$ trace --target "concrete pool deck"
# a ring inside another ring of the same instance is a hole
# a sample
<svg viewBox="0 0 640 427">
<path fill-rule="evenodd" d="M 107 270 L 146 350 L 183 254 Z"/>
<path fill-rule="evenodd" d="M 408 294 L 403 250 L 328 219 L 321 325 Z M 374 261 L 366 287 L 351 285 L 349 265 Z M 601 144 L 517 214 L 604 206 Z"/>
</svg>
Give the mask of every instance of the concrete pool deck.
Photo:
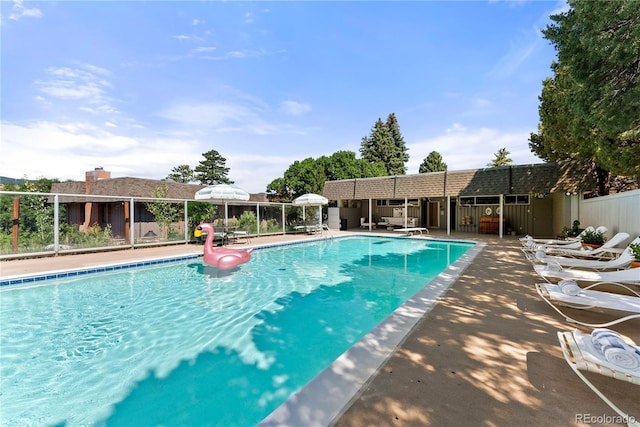
<svg viewBox="0 0 640 427">
<path fill-rule="evenodd" d="M 576 376 L 563 359 L 555 332 L 575 329 L 543 302 L 535 291 L 534 284 L 540 280 L 519 250 L 519 242 L 513 237 L 499 239 L 495 236 L 454 233 L 449 238 L 484 241 L 486 245 L 430 312 L 426 314 L 333 423 L 337 426 L 450 426 L 471 425 L 494 426 L 520 425 L 550 426 L 623 425 L 613 411 L 605 404 Z M 191 245 L 171 246 L 0 262 L 0 277 L 39 273 L 161 257 L 200 253 L 202 247 Z M 586 374 L 603 393 L 638 419 L 640 415 L 637 386 L 594 374 Z M 611 327 L 640 344 L 640 319 Z M 275 236 L 252 239 L 251 245 L 259 245 L 310 238 L 306 236 Z M 612 319 L 608 314 L 573 310 L 571 314 L 580 319 L 595 321 Z M 446 238 L 446 234 L 432 231 L 431 236 Z M 334 232 L 334 235 L 344 235 L 350 232 Z M 585 333 L 591 330 L 580 327 Z"/>
</svg>

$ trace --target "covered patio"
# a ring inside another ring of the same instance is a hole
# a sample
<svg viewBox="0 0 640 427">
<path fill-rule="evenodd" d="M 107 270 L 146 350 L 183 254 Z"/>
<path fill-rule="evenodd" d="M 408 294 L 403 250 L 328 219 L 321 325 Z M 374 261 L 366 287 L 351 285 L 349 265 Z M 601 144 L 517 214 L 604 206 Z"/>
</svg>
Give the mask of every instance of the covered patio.
<svg viewBox="0 0 640 427">
<path fill-rule="evenodd" d="M 572 162 L 512 166 L 460 171 L 452 171 L 396 176 L 329 181 L 325 183 L 323 195 L 331 201 L 329 215 L 331 223 L 331 205 L 343 224 L 346 219 L 347 228 L 360 227 L 362 217 L 369 230 L 391 227 L 423 227 L 432 230 L 441 230 L 448 234 L 457 231 L 503 236 L 529 234 L 542 237 L 550 237 L 559 234 L 563 226 L 570 226 L 573 219 L 578 218 L 578 202 L 584 194 L 594 190 L 595 186 L 580 164 Z"/>
</svg>

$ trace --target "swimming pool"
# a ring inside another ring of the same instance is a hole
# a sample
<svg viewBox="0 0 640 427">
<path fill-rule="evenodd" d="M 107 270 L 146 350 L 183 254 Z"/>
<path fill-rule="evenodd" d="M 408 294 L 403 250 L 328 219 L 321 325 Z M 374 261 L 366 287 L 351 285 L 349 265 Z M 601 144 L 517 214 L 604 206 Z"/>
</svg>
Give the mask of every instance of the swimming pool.
<svg viewBox="0 0 640 427">
<path fill-rule="evenodd" d="M 46 281 L 45 286 L 5 286 L 0 292 L 0 307 L 3 325 L 0 335 L 2 424 L 137 425 L 255 425 L 302 387 L 468 250 L 473 244 L 422 239 L 351 237 L 255 250 L 252 261 L 236 271 L 218 277 L 215 271 L 194 260 Z"/>
</svg>

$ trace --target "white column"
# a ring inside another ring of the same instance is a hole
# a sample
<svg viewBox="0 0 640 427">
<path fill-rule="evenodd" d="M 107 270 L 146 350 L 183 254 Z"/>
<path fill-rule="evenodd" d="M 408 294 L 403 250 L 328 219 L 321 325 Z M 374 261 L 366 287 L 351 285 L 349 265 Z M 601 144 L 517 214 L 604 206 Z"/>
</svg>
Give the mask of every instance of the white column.
<svg viewBox="0 0 640 427">
<path fill-rule="evenodd" d="M 405 197 L 404 210 L 404 228 L 407 228 L 407 224 L 408 206 L 408 199 L 409 198 Z"/>
<path fill-rule="evenodd" d="M 286 222 L 285 208 L 285 204 L 283 203 L 281 204 L 282 212 L 282 230 L 283 234 L 286 234 L 286 225 L 285 220 Z"/>
</svg>

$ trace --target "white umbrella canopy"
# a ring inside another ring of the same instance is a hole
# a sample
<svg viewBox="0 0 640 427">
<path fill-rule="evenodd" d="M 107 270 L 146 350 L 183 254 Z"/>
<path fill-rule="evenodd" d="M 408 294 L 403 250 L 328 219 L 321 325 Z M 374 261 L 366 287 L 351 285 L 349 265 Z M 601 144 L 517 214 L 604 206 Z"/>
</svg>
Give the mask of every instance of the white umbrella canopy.
<svg viewBox="0 0 640 427">
<path fill-rule="evenodd" d="M 233 200 L 248 201 L 250 197 L 249 193 L 233 185 L 220 183 L 222 184 L 211 185 L 195 192 L 195 200 L 207 200 L 226 201 Z"/>
<path fill-rule="evenodd" d="M 248 201 L 250 198 L 250 194 L 238 187 L 229 184 L 219 183 L 221 184 L 210 185 L 196 192 L 194 198 L 197 200 L 207 200 L 216 201 L 224 203 L 225 213 L 224 224 L 228 225 L 228 207 L 227 202 L 235 200 L 242 201 Z"/>
<path fill-rule="evenodd" d="M 306 217 L 305 206 L 319 206 L 321 210 L 322 205 L 328 204 L 328 199 L 320 195 L 312 193 L 308 193 L 293 199 L 293 205 L 303 207 L 303 219 L 306 223 Z M 319 225 L 321 225 L 322 221 L 322 216 L 320 212 Z"/>
<path fill-rule="evenodd" d="M 328 199 L 320 195 L 311 193 L 307 193 L 293 200 L 293 204 L 297 206 L 316 206 L 328 204 Z"/>
</svg>

